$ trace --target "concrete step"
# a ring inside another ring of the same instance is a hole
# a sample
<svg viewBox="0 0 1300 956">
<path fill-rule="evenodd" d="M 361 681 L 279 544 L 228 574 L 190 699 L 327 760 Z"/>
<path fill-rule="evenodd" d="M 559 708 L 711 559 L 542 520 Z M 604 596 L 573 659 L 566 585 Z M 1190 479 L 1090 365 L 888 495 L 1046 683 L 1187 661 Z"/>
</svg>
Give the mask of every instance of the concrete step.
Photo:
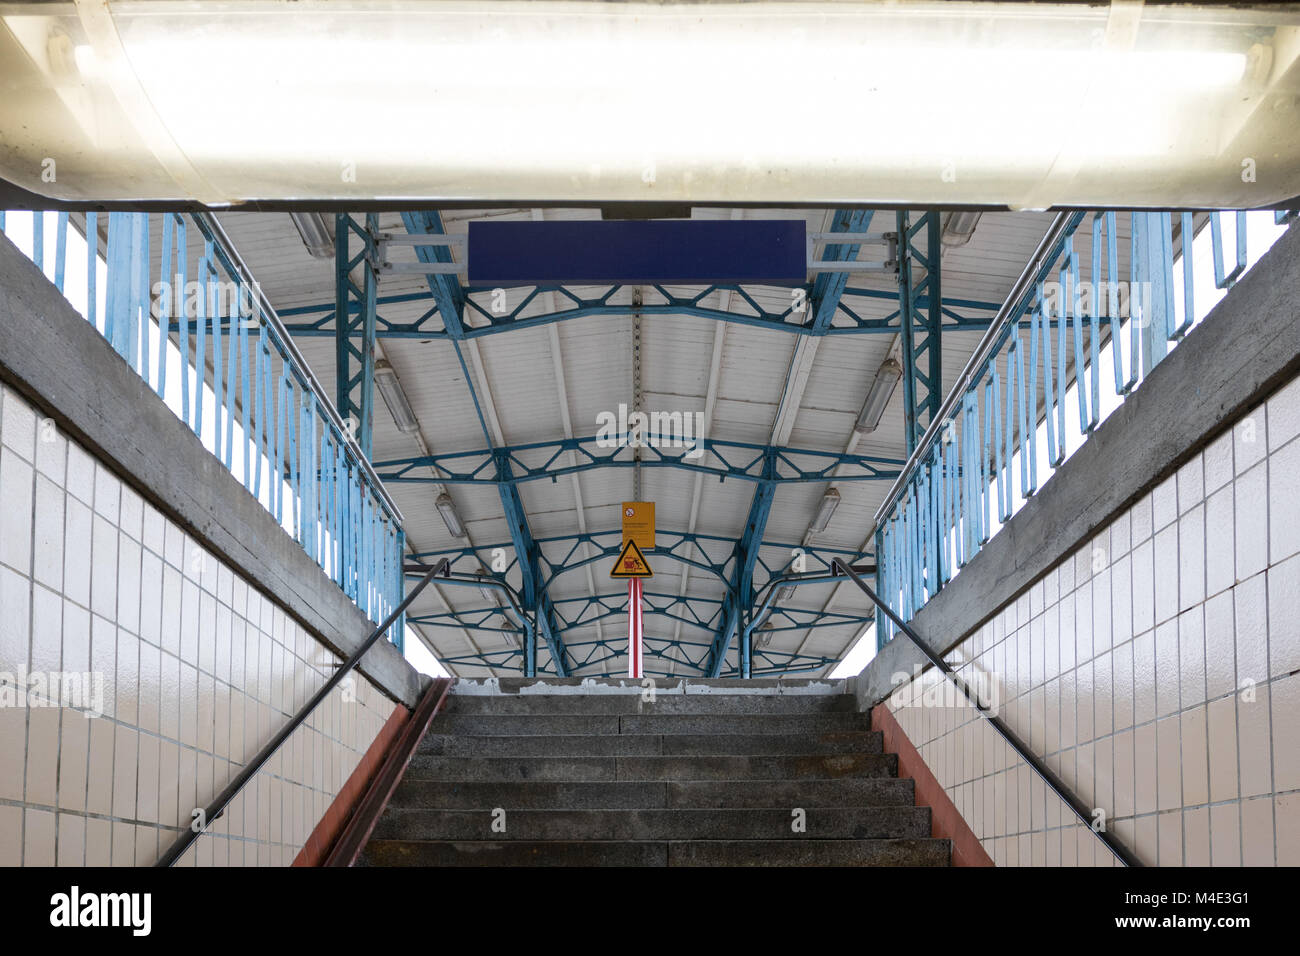
<svg viewBox="0 0 1300 956">
<path fill-rule="evenodd" d="M 673 782 L 618 781 L 608 782 L 461 782 L 414 780 L 408 777 L 396 789 L 388 806 L 395 808 L 490 810 L 494 808 L 589 810 L 674 808 L 776 808 L 913 806 L 914 786 L 912 779 L 883 778 L 844 778 L 833 780 L 748 780 Z"/>
<path fill-rule="evenodd" d="M 664 842 L 570 842 L 484 841 L 400 841 L 371 839 L 358 861 L 358 866 L 471 867 L 569 866 L 664 867 L 668 861 L 668 844 Z"/>
<path fill-rule="evenodd" d="M 608 735 L 621 734 L 695 735 L 740 734 L 817 734 L 831 732 L 870 731 L 869 715 L 856 712 L 834 712 L 797 715 L 763 714 L 740 715 L 644 714 L 539 714 L 535 715 L 471 714 L 444 713 L 434 718 L 430 725 L 429 734 L 446 734 L 496 736 L 517 735 L 546 736 L 582 734 Z"/>
<path fill-rule="evenodd" d="M 890 776 L 791 781 L 787 780 L 750 781 L 746 780 L 704 781 L 681 781 L 668 783 L 665 798 L 667 807 L 729 808 L 778 807 L 876 807 L 888 805 L 913 806 L 915 797 L 914 781 Z"/>
<path fill-rule="evenodd" d="M 829 779 L 845 777 L 876 777 L 897 776 L 897 755 L 890 754 L 719 755 L 695 756 L 561 757 L 464 757 L 417 754 L 410 762 L 405 776 L 411 780 L 497 781 L 600 781 L 633 780 L 656 781 L 762 779 Z"/>
<path fill-rule="evenodd" d="M 634 734 L 602 735 L 567 734 L 550 736 L 428 734 L 417 751 L 422 754 L 454 756 L 648 756 L 652 755 L 882 753 L 882 735 L 878 732 L 842 731 L 811 734 L 695 734 L 673 735 Z"/>
<path fill-rule="evenodd" d="M 663 754 L 661 735 L 579 734 L 533 735 L 474 735 L 429 733 L 417 749 L 417 755 L 481 757 L 585 757 L 646 756 Z"/>
<path fill-rule="evenodd" d="M 792 838 L 793 808 L 752 809 L 538 810 L 506 810 L 503 815 L 492 810 L 444 810 L 400 809 L 387 812 L 374 830 L 372 839 L 412 841 L 517 840 L 531 841 L 606 840 L 634 841 L 663 840 L 779 840 Z M 924 838 L 930 835 L 930 810 L 922 807 L 890 806 L 865 808 L 804 808 L 805 832 L 798 838 L 817 839 L 879 839 Z"/>
<path fill-rule="evenodd" d="M 950 865 L 951 841 L 926 837 L 921 839 L 847 840 L 716 841 L 712 840 L 669 843 L 668 866 L 878 866 L 882 867 L 919 866 L 933 867 Z"/>
<path fill-rule="evenodd" d="M 932 839 L 842 840 L 792 839 L 775 841 L 671 841 L 667 842 L 599 841 L 541 842 L 529 841 L 406 841 L 372 840 L 361 858 L 360 865 L 383 866 L 740 866 L 947 866 L 951 851 L 949 841 Z"/>
<path fill-rule="evenodd" d="M 780 696 L 757 694 L 679 694 L 657 693 L 653 702 L 645 701 L 640 694 L 617 693 L 589 694 L 457 694 L 452 692 L 443 712 L 451 714 L 543 715 L 550 714 L 637 714 L 744 715 L 749 714 L 788 715 L 853 712 L 857 710 L 855 696 L 848 694 L 789 694 Z"/>
<path fill-rule="evenodd" d="M 360 864 L 380 866 L 558 866 L 949 865 L 949 841 L 931 839 L 930 809 L 916 806 L 913 780 L 898 780 L 898 757 L 883 751 L 883 740 L 840 683 L 819 681 L 677 681 L 652 704 L 629 692 L 627 680 L 516 679 L 460 683 L 462 690 L 433 721 L 369 840 Z"/>
</svg>

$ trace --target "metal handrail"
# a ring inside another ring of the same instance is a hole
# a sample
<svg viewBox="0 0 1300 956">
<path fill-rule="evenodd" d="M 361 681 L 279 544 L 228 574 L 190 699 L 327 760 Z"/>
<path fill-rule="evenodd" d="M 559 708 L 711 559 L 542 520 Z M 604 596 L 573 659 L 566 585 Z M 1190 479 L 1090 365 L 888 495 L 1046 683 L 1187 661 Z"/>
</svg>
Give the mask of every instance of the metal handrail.
<svg viewBox="0 0 1300 956">
<path fill-rule="evenodd" d="M 384 621 L 374 629 L 362 643 L 282 729 L 253 757 L 243 770 L 203 811 L 202 825 L 198 830 L 192 826 L 183 832 L 155 865 L 159 867 L 171 867 L 201 835 L 222 815 L 229 804 L 289 737 L 341 681 L 344 677 L 354 669 L 365 654 L 384 635 L 428 584 L 448 567 L 448 559 L 444 558 L 428 570 Z"/>
<path fill-rule="evenodd" d="M 907 635 L 934 667 L 951 680 L 981 716 L 985 718 L 1012 748 L 1076 814 L 1083 825 L 1096 834 L 1113 854 L 1127 866 L 1142 868 L 1143 864 L 1134 853 L 1118 841 L 1108 829 L 1094 830 L 1089 809 L 1049 767 L 1021 741 L 1019 737 L 972 692 L 966 682 L 937 654 L 928 646 L 912 628 L 897 615 L 853 569 L 837 558 L 832 558 L 832 564 L 842 570 L 895 625 L 903 633 Z"/>
<path fill-rule="evenodd" d="M 303 356 L 274 308 L 215 216 L 204 211 L 191 214 L 201 230 L 208 230 L 214 239 L 216 247 L 229 261 L 229 267 L 236 271 L 258 298 L 261 316 L 275 333 L 280 347 L 284 349 L 295 366 L 294 370 L 311 390 L 350 453 L 366 476 L 369 488 L 399 525 L 405 523 L 402 514 L 355 438 L 345 424 L 331 399 Z"/>
<path fill-rule="evenodd" d="M 933 415 L 928 427 L 883 499 L 874 516 L 875 526 L 879 527 L 883 517 L 896 503 L 903 490 L 911 481 L 918 464 L 929 451 L 951 413 L 977 373 L 981 371 L 1000 345 L 1007 327 L 1012 319 L 1019 319 L 1020 305 L 1032 291 L 1040 273 L 1051 266 L 1056 257 L 1056 247 L 1083 220 L 1084 212 L 1060 212 L 1055 218 L 993 319 L 976 349 L 953 384 L 937 413 Z"/>
</svg>

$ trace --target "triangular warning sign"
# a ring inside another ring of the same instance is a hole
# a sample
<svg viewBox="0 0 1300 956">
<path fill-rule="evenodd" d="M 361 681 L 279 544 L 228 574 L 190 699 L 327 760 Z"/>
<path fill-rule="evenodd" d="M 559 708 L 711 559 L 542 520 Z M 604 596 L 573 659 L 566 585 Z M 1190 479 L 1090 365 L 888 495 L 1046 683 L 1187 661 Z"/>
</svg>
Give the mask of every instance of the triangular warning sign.
<svg viewBox="0 0 1300 956">
<path fill-rule="evenodd" d="M 635 578 L 652 577 L 653 573 L 641 551 L 634 540 L 629 539 L 622 550 L 610 572 L 610 578 Z"/>
</svg>

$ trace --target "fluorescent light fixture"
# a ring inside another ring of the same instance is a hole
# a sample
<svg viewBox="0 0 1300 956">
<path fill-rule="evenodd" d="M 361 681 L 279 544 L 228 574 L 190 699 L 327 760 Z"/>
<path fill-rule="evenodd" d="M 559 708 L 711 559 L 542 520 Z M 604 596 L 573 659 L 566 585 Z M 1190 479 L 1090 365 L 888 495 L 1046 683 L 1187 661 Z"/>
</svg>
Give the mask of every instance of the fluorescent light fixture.
<svg viewBox="0 0 1300 956">
<path fill-rule="evenodd" d="M 419 425 L 394 369 L 388 361 L 382 359 L 375 362 L 374 381 L 399 431 L 405 434 L 413 434 L 419 430 Z"/>
<path fill-rule="evenodd" d="M 534 0 L 345 0 L 274 4 L 234 0 L 78 0 L 74 3 L 3 4 L 0 44 L 6 84 L 0 115 L 6 138 L 0 176 L 42 195 L 65 200 L 196 200 L 202 202 L 337 200 L 637 203 L 857 203 L 1045 208 L 1054 205 L 1155 208 L 1253 208 L 1300 196 L 1300 35 L 1293 6 L 1042 2 L 638 2 Z M 773 116 L 799 116 L 802 129 L 834 130 L 834 136 L 792 136 Z M 925 103 L 927 135 L 911 137 L 917 103 Z M 57 179 L 43 180 L 43 157 L 59 157 Z M 592 116 L 636 116 L 636 123 L 592 123 Z M 232 49 L 253 69 L 226 69 Z M 1258 158 L 1258 175 L 1243 176 L 1243 160 Z M 372 64 L 370 69 L 322 68 L 347 63 Z M 503 131 L 521 149 L 501 150 Z"/>
<path fill-rule="evenodd" d="M 825 493 L 809 530 L 816 533 L 821 533 L 826 529 L 832 516 L 840 501 L 840 493 L 834 488 L 829 488 Z"/>
<path fill-rule="evenodd" d="M 290 216 L 309 254 L 315 258 L 332 259 L 335 254 L 335 240 L 334 233 L 325 216 L 317 212 L 292 212 Z"/>
<path fill-rule="evenodd" d="M 974 211 L 954 211 L 947 214 L 941 234 L 941 240 L 943 244 L 952 247 L 965 245 L 973 236 L 982 213 Z"/>
<path fill-rule="evenodd" d="M 795 585 L 785 585 L 778 590 L 775 599 L 774 604 L 780 604 L 784 603 L 793 597 L 795 592 Z"/>
<path fill-rule="evenodd" d="M 898 384 L 901 379 L 903 371 L 899 362 L 889 357 L 879 368 L 857 420 L 854 430 L 861 434 L 868 434 L 876 430 Z"/>
<path fill-rule="evenodd" d="M 759 628 L 757 632 L 758 636 L 757 644 L 761 647 L 766 647 L 770 645 L 773 637 L 774 629 L 766 625 Z"/>
<path fill-rule="evenodd" d="M 462 521 L 455 507 L 453 500 L 448 492 L 444 491 L 435 498 L 435 506 L 452 537 L 457 538 L 466 537 L 466 531 Z"/>
</svg>

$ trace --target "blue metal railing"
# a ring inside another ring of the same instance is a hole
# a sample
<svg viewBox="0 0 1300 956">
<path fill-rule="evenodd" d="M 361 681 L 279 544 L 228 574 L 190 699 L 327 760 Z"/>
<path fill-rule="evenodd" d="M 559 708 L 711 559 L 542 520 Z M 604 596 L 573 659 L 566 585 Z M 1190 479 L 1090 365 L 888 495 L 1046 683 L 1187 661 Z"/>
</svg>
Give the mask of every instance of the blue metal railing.
<svg viewBox="0 0 1300 956">
<path fill-rule="evenodd" d="M 31 213 L 30 257 L 122 357 L 373 622 L 383 621 L 402 600 L 404 539 L 401 515 L 272 308 L 216 220 L 207 214 L 87 213 L 73 221 L 67 213 Z M 389 638 L 401 647 L 404 622 L 399 621 Z M 54 226 L 52 264 L 46 227 Z M 0 211 L 0 232 L 7 226 Z"/>
<path fill-rule="evenodd" d="M 1226 291 L 1247 269 L 1247 213 L 1075 212 L 1060 213 L 876 514 L 877 591 L 903 620 L 908 620 L 966 564 L 1067 457 L 1067 442 L 1083 443 L 1103 419 L 1102 365 L 1113 365 L 1113 394 L 1106 401 L 1112 407 L 1139 384 L 1198 320 L 1195 296 L 1198 284 L 1193 237 L 1208 224 L 1215 288 Z M 1074 241 L 1086 222 L 1092 228 L 1086 275 Z M 891 622 L 878 615 L 877 642 L 882 645 L 894 635 Z M 1071 388 L 1079 428 L 1067 430 L 1067 394 Z M 1233 236 L 1225 247 L 1224 214 L 1234 218 Z M 1278 213 L 1273 219 L 1278 226 L 1295 221 L 1294 213 Z"/>
</svg>

